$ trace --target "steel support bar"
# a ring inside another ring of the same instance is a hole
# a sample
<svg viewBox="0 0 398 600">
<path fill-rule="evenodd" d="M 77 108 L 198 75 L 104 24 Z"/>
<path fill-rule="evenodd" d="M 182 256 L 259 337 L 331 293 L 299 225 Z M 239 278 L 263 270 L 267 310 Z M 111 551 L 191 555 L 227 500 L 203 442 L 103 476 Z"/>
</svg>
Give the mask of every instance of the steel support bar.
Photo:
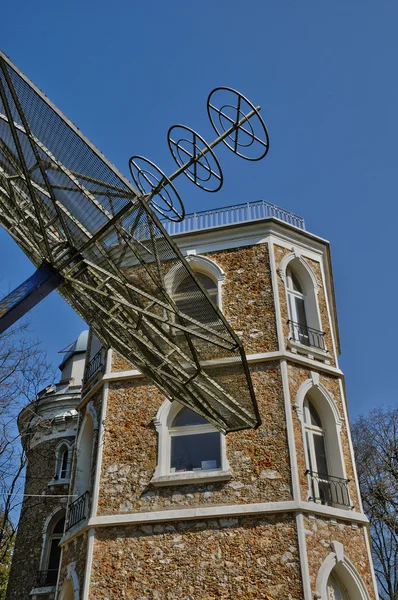
<svg viewBox="0 0 398 600">
<path fill-rule="evenodd" d="M 35 273 L 3 299 L 0 303 L 0 334 L 1 334 L 23 316 L 64 281 L 56 270 L 49 263 L 43 263 L 43 265 L 37 269 Z"/>
</svg>

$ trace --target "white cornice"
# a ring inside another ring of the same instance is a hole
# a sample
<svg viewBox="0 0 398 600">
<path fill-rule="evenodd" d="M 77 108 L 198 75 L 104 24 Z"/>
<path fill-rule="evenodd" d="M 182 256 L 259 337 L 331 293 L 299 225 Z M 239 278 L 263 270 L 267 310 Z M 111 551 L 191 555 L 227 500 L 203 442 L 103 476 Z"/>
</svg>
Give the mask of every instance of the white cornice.
<svg viewBox="0 0 398 600">
<path fill-rule="evenodd" d="M 362 513 L 320 505 L 312 502 L 290 501 L 261 503 L 198 507 L 134 513 L 96 516 L 88 520 L 81 528 L 77 528 L 65 535 L 59 545 L 64 545 L 91 528 L 128 526 L 129 525 L 153 524 L 157 523 L 204 519 L 241 517 L 266 514 L 290 513 L 311 515 L 343 521 L 348 523 L 368 525 L 368 518 Z"/>
</svg>

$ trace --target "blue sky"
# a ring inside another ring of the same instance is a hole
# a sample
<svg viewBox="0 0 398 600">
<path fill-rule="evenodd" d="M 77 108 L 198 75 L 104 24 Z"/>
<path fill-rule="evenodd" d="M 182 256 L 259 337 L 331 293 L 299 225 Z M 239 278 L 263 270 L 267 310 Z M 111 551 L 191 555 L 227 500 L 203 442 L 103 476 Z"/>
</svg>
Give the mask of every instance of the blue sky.
<svg viewBox="0 0 398 600">
<path fill-rule="evenodd" d="M 236 88 L 261 107 L 271 138 L 270 153 L 261 163 L 247 163 L 223 148 L 218 153 L 226 181 L 221 191 L 214 195 L 200 191 L 187 181 L 177 184 L 188 212 L 259 199 L 267 200 L 305 217 L 307 229 L 331 241 L 342 349 L 341 366 L 346 373 L 350 414 L 354 416 L 380 404 L 396 404 L 394 343 L 398 336 L 396 259 L 397 193 L 398 85 L 396 76 L 398 4 L 395 0 L 345 0 L 323 1 L 263 0 L 244 3 L 234 0 L 149 2 L 89 0 L 59 2 L 22 0 L 2 6 L 1 48 L 17 64 L 125 175 L 131 154 L 144 154 L 168 173 L 174 168 L 165 137 L 171 124 L 188 124 L 209 140 L 213 134 L 206 115 L 206 98 L 211 89 L 221 84 Z M 84 324 L 55 292 L 31 312 L 31 329 L 57 363 L 56 352 L 77 337 Z M 7 235 L 0 229 L 1 291 L 12 289 L 34 271 L 31 264 Z"/>
</svg>

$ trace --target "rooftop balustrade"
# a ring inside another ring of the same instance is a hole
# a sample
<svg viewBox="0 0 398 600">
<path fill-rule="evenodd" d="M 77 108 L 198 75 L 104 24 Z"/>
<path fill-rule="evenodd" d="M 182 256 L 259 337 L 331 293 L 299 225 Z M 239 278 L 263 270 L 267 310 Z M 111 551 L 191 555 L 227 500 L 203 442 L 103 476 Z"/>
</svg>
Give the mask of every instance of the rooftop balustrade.
<svg viewBox="0 0 398 600">
<path fill-rule="evenodd" d="M 303 218 L 279 207 L 264 200 L 257 201 L 249 202 L 225 207 L 196 212 L 187 214 L 182 222 L 163 221 L 163 225 L 170 235 L 184 234 L 200 230 L 204 230 L 249 222 L 270 218 L 275 218 L 305 231 L 305 224 Z"/>
</svg>

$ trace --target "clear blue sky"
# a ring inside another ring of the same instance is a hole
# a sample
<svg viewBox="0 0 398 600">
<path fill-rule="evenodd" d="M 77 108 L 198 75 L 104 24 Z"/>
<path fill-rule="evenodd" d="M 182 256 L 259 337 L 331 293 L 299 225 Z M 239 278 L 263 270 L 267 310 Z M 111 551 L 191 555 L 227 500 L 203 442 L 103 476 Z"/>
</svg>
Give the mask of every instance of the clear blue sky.
<svg viewBox="0 0 398 600">
<path fill-rule="evenodd" d="M 264 0 L 247 3 L 234 0 L 190 2 L 71 0 L 65 2 L 21 0 L 2 4 L 1 48 L 35 82 L 124 173 L 128 174 L 127 163 L 130 154 L 144 154 L 167 172 L 174 167 L 165 140 L 170 124 L 186 123 L 211 140 L 212 131 L 206 116 L 206 95 L 217 84 L 235 87 L 261 106 L 271 137 L 270 155 L 260 163 L 247 163 L 225 150 L 219 152 L 226 182 L 217 195 L 207 194 L 182 181 L 178 186 L 188 212 L 263 198 L 305 217 L 308 230 L 331 241 L 342 347 L 341 367 L 346 371 L 350 410 L 352 417 L 380 404 L 396 404 L 395 344 L 398 337 L 397 300 L 397 187 L 398 93 L 397 70 L 398 46 L 398 2 L 394 0 L 301 0 Z M 32 334 L 41 339 L 50 356 L 57 360 L 56 352 L 77 337 L 84 324 L 55 292 L 32 311 Z M 5 291 L 16 286 L 34 270 L 17 246 L 0 230 L 1 286 Z"/>
</svg>

